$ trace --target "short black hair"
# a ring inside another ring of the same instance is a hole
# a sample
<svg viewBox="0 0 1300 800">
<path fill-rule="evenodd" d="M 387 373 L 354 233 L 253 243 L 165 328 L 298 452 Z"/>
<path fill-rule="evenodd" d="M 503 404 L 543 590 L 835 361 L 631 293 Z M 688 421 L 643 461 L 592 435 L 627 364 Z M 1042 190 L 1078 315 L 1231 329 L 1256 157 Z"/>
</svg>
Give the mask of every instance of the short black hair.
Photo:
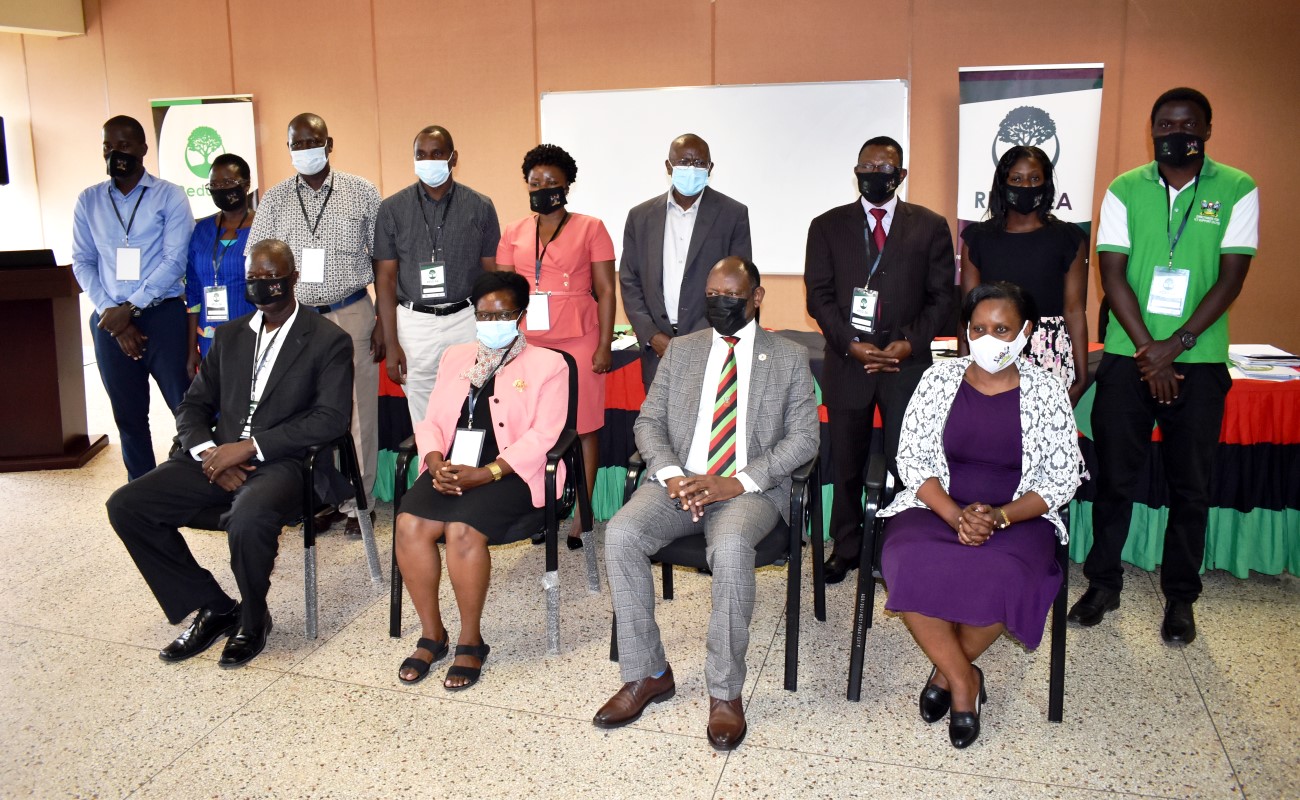
<svg viewBox="0 0 1300 800">
<path fill-rule="evenodd" d="M 231 153 L 223 153 L 212 160 L 211 169 L 215 169 L 220 166 L 224 166 L 228 165 L 236 168 L 243 177 L 251 182 L 252 180 L 251 170 L 246 160 L 237 154 Z"/>
<path fill-rule="evenodd" d="M 470 297 L 471 302 L 476 308 L 478 301 L 487 295 L 500 291 L 507 291 L 512 294 L 516 308 L 522 311 L 527 309 L 529 298 L 529 285 L 527 280 L 517 273 L 508 271 L 494 271 L 483 273 L 473 284 Z"/>
<path fill-rule="evenodd" d="M 451 133 L 445 127 L 438 125 L 429 125 L 418 132 L 412 141 L 413 147 L 416 140 L 421 136 L 425 135 L 440 134 L 445 140 L 449 150 L 455 151 L 454 141 Z"/>
<path fill-rule="evenodd" d="M 538 166 L 550 166 L 559 168 L 564 174 L 567 182 L 572 185 L 576 180 L 578 169 L 576 162 L 569 153 L 559 146 L 550 144 L 540 144 L 526 153 L 521 167 L 525 181 L 532 169 Z"/>
<path fill-rule="evenodd" d="M 1212 124 L 1212 111 L 1210 103 L 1204 94 L 1197 90 L 1187 87 L 1178 87 L 1167 91 L 1158 97 L 1152 108 L 1150 124 L 1154 124 L 1157 112 L 1164 105 L 1171 102 L 1188 102 L 1200 107 L 1204 114 L 1206 125 Z"/>
<path fill-rule="evenodd" d="M 140 122 L 131 116 L 123 115 L 117 115 L 106 121 L 102 127 L 105 129 L 116 126 L 120 126 L 128 128 L 142 142 L 147 142 L 144 128 Z"/>
<path fill-rule="evenodd" d="M 868 146 L 876 146 L 891 147 L 897 151 L 899 155 L 899 165 L 903 167 L 904 159 L 904 148 L 894 139 L 887 136 L 876 136 L 866 141 L 859 150 L 859 156 Z"/>
<path fill-rule="evenodd" d="M 969 324 L 975 309 L 981 302 L 988 300 L 1007 300 L 1015 306 L 1021 317 L 1021 328 L 1024 322 L 1032 322 L 1036 327 L 1039 320 L 1037 305 L 1031 294 L 1023 290 L 1018 284 L 1002 281 L 979 284 L 968 293 L 961 309 L 961 322 L 963 330 Z"/>
</svg>

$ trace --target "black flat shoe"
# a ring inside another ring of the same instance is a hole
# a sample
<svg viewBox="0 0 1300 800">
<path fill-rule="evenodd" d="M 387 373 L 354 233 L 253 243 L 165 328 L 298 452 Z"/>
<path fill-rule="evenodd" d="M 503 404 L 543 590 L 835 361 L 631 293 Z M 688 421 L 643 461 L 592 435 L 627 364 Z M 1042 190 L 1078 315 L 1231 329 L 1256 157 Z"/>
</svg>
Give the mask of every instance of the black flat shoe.
<svg viewBox="0 0 1300 800">
<path fill-rule="evenodd" d="M 449 650 L 449 635 L 445 633 L 444 641 L 439 641 L 421 637 L 417 642 L 417 649 L 426 649 L 432 654 L 431 660 L 427 661 L 414 657 L 407 658 L 400 664 L 398 678 L 405 684 L 415 684 L 421 682 L 427 675 L 432 665 L 446 656 Z M 412 679 L 402 678 L 402 672 L 408 668 L 416 671 L 416 677 Z"/>
<path fill-rule="evenodd" d="M 974 667 L 979 674 L 980 683 L 974 712 L 960 712 L 953 710 L 949 718 L 949 730 L 950 742 L 955 748 L 964 749 L 974 742 L 978 738 L 980 731 L 980 718 L 983 704 L 987 701 L 983 671 L 978 666 Z"/>
<path fill-rule="evenodd" d="M 843 581 L 849 572 L 859 567 L 858 561 L 854 559 L 841 558 L 837 556 L 832 556 L 824 563 L 823 579 L 825 584 L 837 584 Z"/>
<path fill-rule="evenodd" d="M 268 611 L 261 625 L 254 628 L 245 627 L 241 626 L 233 636 L 228 641 L 218 662 L 218 666 L 225 668 L 236 668 L 248 663 L 263 651 L 272 628 L 272 620 Z"/>
<path fill-rule="evenodd" d="M 581 550 L 584 546 L 583 540 L 579 537 L 571 536 L 566 536 L 566 542 L 567 548 L 571 551 Z"/>
<path fill-rule="evenodd" d="M 932 684 L 937 674 L 937 666 L 932 671 L 920 695 L 919 701 L 920 715 L 925 722 L 931 724 L 938 721 L 948 714 L 951 704 L 951 692 Z"/>
<path fill-rule="evenodd" d="M 1101 622 L 1107 612 L 1118 609 L 1120 604 L 1120 592 L 1110 589 L 1091 585 L 1068 612 L 1067 619 L 1080 625 L 1086 627 L 1094 626 Z"/>
<path fill-rule="evenodd" d="M 1168 601 L 1161 630 L 1162 640 L 1170 645 L 1187 645 L 1196 639 L 1196 629 L 1192 604 L 1179 601 Z"/>
<path fill-rule="evenodd" d="M 491 648 L 485 643 L 478 645 L 457 645 L 455 649 L 455 656 L 466 655 L 480 659 L 480 667 L 470 667 L 454 665 L 449 668 L 444 681 L 444 688 L 450 691 L 460 691 L 469 688 L 478 682 L 484 664 Z M 446 680 L 454 677 L 465 677 L 469 679 L 464 685 L 451 686 L 447 685 Z"/>
<path fill-rule="evenodd" d="M 199 609 L 189 627 L 179 636 L 159 652 L 159 659 L 169 663 L 176 663 L 192 657 L 206 650 L 220 638 L 228 635 L 235 631 L 239 624 L 241 613 L 240 605 L 236 604 L 232 611 L 219 615 L 206 607 Z"/>
</svg>

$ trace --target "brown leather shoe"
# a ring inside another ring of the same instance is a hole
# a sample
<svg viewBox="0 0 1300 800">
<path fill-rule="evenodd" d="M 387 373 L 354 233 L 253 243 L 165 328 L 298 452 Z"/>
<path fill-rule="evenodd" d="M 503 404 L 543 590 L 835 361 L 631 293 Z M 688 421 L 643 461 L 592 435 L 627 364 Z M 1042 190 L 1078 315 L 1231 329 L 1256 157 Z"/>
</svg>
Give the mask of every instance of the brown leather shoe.
<svg viewBox="0 0 1300 800">
<path fill-rule="evenodd" d="M 657 678 L 652 676 L 636 681 L 625 683 L 599 710 L 592 721 L 597 727 L 608 728 L 621 727 L 637 720 L 648 705 L 653 702 L 662 702 L 672 698 L 675 694 L 675 683 L 671 667 L 667 665 L 663 675 Z"/>
<path fill-rule="evenodd" d="M 710 744 L 717 750 L 734 750 L 743 740 L 747 732 L 747 725 L 744 715 L 742 699 L 720 700 L 710 696 L 710 708 L 707 735 Z"/>
</svg>

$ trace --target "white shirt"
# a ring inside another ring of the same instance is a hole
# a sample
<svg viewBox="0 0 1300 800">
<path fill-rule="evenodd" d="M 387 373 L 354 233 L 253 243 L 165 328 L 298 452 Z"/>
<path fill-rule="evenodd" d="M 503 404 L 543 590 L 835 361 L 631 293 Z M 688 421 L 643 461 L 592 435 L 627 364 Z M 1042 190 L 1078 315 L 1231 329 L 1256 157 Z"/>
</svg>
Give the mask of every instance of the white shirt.
<svg viewBox="0 0 1300 800">
<path fill-rule="evenodd" d="M 874 230 L 876 223 L 876 217 L 871 214 L 871 210 L 877 208 L 882 209 L 886 212 L 881 224 L 883 224 L 885 233 L 887 237 L 891 229 L 898 200 L 896 193 L 884 204 L 880 206 L 875 206 L 870 203 L 863 197 L 860 201 L 867 215 L 869 233 L 874 235 Z"/>
<path fill-rule="evenodd" d="M 717 397 L 717 390 L 728 347 L 721 334 L 712 330 L 712 343 L 706 364 L 695 428 L 684 467 L 693 474 L 706 474 L 708 469 L 708 453 L 713 425 L 713 410 Z M 735 347 L 735 356 L 737 363 L 737 383 L 736 476 L 748 492 L 761 492 L 760 487 L 742 471 L 747 463 L 746 440 L 746 428 L 749 382 L 754 351 L 754 340 L 757 330 L 757 320 L 752 320 L 734 335 L 739 339 Z M 685 475 L 676 465 L 662 468 L 654 477 L 663 484 L 670 478 Z"/>
<path fill-rule="evenodd" d="M 251 439 L 255 445 L 258 460 L 265 460 L 260 449 L 250 431 L 253 412 L 262 395 L 286 336 L 295 321 L 301 306 L 295 302 L 293 311 L 289 318 L 274 331 L 267 333 L 262 332 L 263 312 L 259 310 L 254 313 L 248 324 L 251 330 L 261 334 L 256 341 L 252 367 L 254 371 L 251 398 L 252 406 L 241 439 Z M 211 440 L 190 449 L 191 455 L 196 460 L 201 460 L 200 454 L 209 448 L 216 447 L 215 441 Z"/>
<path fill-rule="evenodd" d="M 664 300 L 669 322 L 673 325 L 677 324 L 680 305 L 680 295 L 691 239 L 703 193 L 697 195 L 694 203 L 684 210 L 676 201 L 671 189 L 667 196 L 667 209 L 664 234 L 662 279 Z"/>
</svg>

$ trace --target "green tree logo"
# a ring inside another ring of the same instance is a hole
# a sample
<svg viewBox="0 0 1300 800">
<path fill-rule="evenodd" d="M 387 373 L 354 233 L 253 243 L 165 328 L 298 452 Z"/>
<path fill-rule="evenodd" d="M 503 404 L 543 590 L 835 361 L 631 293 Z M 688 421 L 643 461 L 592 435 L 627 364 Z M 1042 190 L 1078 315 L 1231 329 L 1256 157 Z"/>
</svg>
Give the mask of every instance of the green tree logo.
<svg viewBox="0 0 1300 800">
<path fill-rule="evenodd" d="M 1060 146 L 1055 122 L 1045 110 L 1031 106 L 1020 106 L 1007 113 L 1000 123 L 992 147 L 992 159 L 995 165 L 1007 150 L 1018 145 L 1039 147 L 1046 151 L 1054 167 L 1060 155 Z"/>
<path fill-rule="evenodd" d="M 221 136 L 215 129 L 205 126 L 201 126 L 194 129 L 189 135 L 186 146 L 185 159 L 188 167 L 194 175 L 205 181 L 209 178 L 212 158 L 225 152 Z"/>
</svg>

